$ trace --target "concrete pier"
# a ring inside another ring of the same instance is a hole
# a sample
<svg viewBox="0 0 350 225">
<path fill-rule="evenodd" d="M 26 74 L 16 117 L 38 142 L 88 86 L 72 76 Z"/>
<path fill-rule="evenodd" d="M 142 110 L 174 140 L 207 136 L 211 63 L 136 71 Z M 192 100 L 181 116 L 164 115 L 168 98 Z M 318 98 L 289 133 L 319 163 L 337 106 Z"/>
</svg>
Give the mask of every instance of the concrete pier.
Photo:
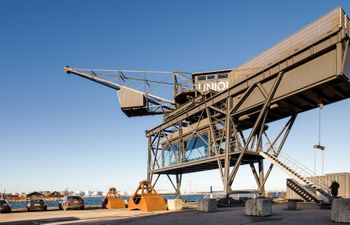
<svg viewBox="0 0 350 225">
<path fill-rule="evenodd" d="M 245 206 L 245 214 L 249 216 L 270 216 L 272 213 L 272 204 L 271 200 L 263 199 L 250 199 L 246 201 Z"/>
<path fill-rule="evenodd" d="M 167 202 L 168 210 L 171 211 L 179 211 L 183 209 L 183 207 L 182 200 L 180 199 L 168 199 Z"/>
<path fill-rule="evenodd" d="M 340 223 L 350 223 L 350 199 L 334 199 L 332 202 L 331 219 L 332 221 Z"/>
<path fill-rule="evenodd" d="M 198 202 L 198 211 L 205 212 L 213 212 L 217 211 L 217 206 L 216 199 L 203 199 Z"/>
<path fill-rule="evenodd" d="M 294 199 L 288 199 L 287 205 L 287 209 L 290 210 L 296 210 L 297 208 L 297 202 L 300 200 Z"/>
</svg>

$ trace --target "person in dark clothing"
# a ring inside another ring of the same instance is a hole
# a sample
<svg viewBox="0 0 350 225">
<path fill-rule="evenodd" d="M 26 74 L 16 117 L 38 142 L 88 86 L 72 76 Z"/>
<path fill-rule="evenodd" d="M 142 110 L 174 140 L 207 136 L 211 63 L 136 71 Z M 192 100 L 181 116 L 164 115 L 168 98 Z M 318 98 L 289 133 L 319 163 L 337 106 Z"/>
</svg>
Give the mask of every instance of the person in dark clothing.
<svg viewBox="0 0 350 225">
<path fill-rule="evenodd" d="M 339 183 L 334 180 L 333 179 L 331 186 L 329 187 L 331 190 L 331 194 L 333 199 L 336 199 L 338 195 L 338 190 L 340 185 L 339 184 Z"/>
</svg>

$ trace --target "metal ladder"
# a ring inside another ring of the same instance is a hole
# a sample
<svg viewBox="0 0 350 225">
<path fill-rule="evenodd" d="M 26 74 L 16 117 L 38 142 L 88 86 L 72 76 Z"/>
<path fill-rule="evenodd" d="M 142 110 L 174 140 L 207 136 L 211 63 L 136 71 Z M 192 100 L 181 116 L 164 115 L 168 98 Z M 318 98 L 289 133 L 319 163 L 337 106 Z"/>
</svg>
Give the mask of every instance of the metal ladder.
<svg viewBox="0 0 350 225">
<path fill-rule="evenodd" d="M 260 151 L 259 153 L 263 158 L 268 160 L 274 165 L 278 167 L 288 174 L 292 179 L 287 179 L 287 186 L 297 193 L 301 197 L 306 201 L 325 202 L 329 202 L 331 197 L 327 191 L 328 187 L 324 181 L 318 177 L 314 176 L 314 175 L 310 170 L 303 166 L 294 159 L 284 153 L 284 154 L 280 153 L 279 158 L 266 152 Z M 309 179 L 305 177 L 313 177 L 313 182 Z"/>
</svg>

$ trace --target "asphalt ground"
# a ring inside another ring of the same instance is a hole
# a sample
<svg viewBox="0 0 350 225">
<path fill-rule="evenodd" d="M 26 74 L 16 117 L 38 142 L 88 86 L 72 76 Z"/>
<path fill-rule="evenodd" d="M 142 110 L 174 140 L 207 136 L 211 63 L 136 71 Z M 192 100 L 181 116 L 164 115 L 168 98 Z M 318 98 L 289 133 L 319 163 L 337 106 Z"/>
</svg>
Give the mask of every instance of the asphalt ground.
<svg viewBox="0 0 350 225">
<path fill-rule="evenodd" d="M 205 225 L 212 225 L 210 224 L 221 225 L 236 224 L 243 225 L 247 224 L 260 225 L 272 224 L 283 225 L 320 225 L 337 224 L 331 221 L 331 211 L 319 208 L 317 204 L 310 203 L 308 204 L 299 204 L 297 210 L 287 210 L 285 204 L 274 204 L 272 209 L 273 215 L 266 217 L 254 217 L 246 216 L 244 212 L 244 207 L 220 208 L 216 212 L 208 213 L 199 212 L 194 208 L 188 208 L 179 212 L 164 211 L 147 213 L 138 211 L 129 211 L 125 209 L 108 210 L 104 209 L 72 210 L 64 211 L 28 212 L 16 212 L 8 214 L 0 214 L 0 224 L 10 225 L 15 224 L 23 225 L 42 224 L 53 225 L 68 224 L 91 225 L 123 224 L 134 225 L 164 225 L 168 224 L 181 225 L 190 225 L 194 224 Z"/>
</svg>

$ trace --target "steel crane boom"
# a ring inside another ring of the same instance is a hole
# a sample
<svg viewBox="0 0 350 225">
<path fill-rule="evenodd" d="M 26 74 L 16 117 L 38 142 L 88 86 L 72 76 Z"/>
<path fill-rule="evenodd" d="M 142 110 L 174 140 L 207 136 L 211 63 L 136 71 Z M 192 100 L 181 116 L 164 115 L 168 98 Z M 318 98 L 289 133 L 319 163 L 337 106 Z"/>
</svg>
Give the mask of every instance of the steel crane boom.
<svg viewBox="0 0 350 225">
<path fill-rule="evenodd" d="M 119 102 L 122 110 L 128 117 L 140 116 L 162 114 L 171 111 L 175 108 L 175 102 L 161 97 L 119 84 L 115 82 L 105 79 L 101 78 L 101 76 L 92 70 L 89 72 L 84 72 L 80 70 L 73 68 L 69 66 L 65 66 L 64 71 L 69 74 L 73 74 L 95 82 L 116 90 L 118 93 Z M 146 83 L 151 82 L 147 80 L 144 80 Z"/>
</svg>

